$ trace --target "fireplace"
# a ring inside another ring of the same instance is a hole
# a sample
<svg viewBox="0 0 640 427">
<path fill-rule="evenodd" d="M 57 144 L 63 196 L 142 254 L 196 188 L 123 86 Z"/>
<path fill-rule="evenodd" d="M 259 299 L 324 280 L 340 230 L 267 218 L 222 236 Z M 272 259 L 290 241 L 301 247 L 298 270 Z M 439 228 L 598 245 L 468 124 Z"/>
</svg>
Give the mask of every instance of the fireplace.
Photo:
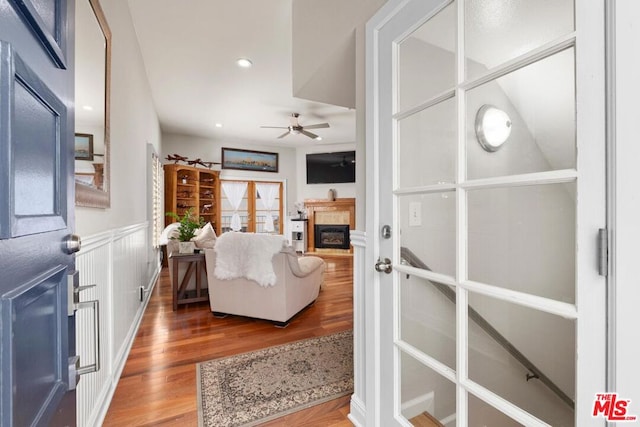
<svg viewBox="0 0 640 427">
<path fill-rule="evenodd" d="M 314 239 L 316 249 L 317 248 L 346 249 L 350 249 L 349 229 L 349 225 L 335 225 L 315 224 Z"/>
</svg>

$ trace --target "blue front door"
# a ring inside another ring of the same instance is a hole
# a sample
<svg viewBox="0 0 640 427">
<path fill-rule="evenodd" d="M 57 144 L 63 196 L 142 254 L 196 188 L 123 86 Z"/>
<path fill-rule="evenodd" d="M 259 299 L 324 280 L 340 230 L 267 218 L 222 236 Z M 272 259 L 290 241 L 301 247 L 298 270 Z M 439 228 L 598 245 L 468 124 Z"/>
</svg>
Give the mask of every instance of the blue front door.
<svg viewBox="0 0 640 427">
<path fill-rule="evenodd" d="M 75 318 L 68 315 L 68 282 L 74 270 L 75 260 L 67 249 L 66 242 L 73 230 L 73 163 L 74 35 L 74 0 L 0 0 L 0 392 L 0 426 L 75 425 L 75 374 L 73 370 L 75 356 Z"/>
</svg>

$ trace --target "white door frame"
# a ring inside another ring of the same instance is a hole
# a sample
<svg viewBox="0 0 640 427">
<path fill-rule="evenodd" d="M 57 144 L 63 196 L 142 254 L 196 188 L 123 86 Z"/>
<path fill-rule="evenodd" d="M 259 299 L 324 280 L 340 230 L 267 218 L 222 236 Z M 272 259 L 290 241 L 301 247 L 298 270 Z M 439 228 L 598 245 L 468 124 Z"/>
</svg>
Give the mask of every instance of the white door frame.
<svg viewBox="0 0 640 427">
<path fill-rule="evenodd" d="M 637 338 L 637 326 L 640 322 L 640 311 L 637 306 L 640 296 L 638 273 L 638 242 L 640 238 L 640 200 L 638 196 L 640 145 L 638 141 L 638 100 L 640 96 L 640 60 L 637 54 L 637 43 L 640 38 L 640 3 L 635 0 L 606 0 L 607 10 L 607 74 L 608 166 L 608 223 L 610 243 L 609 248 L 609 318 L 608 391 L 617 392 L 622 399 L 631 399 L 629 414 L 640 417 L 640 364 L 640 345 Z"/>
</svg>

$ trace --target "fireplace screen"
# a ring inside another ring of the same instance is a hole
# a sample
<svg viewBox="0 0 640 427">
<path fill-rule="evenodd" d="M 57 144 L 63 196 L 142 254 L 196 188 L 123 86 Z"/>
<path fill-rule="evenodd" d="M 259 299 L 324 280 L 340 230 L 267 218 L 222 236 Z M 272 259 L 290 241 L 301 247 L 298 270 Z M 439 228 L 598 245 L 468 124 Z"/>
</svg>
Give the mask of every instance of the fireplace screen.
<svg viewBox="0 0 640 427">
<path fill-rule="evenodd" d="M 317 225 L 316 223 L 315 228 L 314 239 L 316 248 L 350 249 L 349 229 L 349 225 Z"/>
</svg>

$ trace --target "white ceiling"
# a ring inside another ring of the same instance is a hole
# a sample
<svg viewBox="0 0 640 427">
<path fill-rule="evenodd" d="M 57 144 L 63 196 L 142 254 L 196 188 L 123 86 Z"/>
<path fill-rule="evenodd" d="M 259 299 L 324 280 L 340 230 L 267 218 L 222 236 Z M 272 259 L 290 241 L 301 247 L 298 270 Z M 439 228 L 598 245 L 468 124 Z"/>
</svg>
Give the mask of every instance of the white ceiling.
<svg viewBox="0 0 640 427">
<path fill-rule="evenodd" d="M 155 104 L 163 132 L 203 137 L 218 141 L 230 141 L 277 146 L 303 146 L 314 144 L 348 143 L 355 141 L 355 112 L 346 108 L 299 99 L 292 96 L 292 0 L 128 0 Z M 328 122 L 331 128 L 312 130 L 324 139 L 319 142 L 302 135 L 290 135 L 282 139 L 276 139 L 284 131 L 279 129 L 263 129 L 259 126 L 288 126 L 290 113 L 300 113 L 300 125 Z M 241 57 L 251 58 L 254 65 L 249 69 L 241 69 L 234 62 Z M 222 128 L 215 128 L 216 123 L 224 124 Z"/>
</svg>

